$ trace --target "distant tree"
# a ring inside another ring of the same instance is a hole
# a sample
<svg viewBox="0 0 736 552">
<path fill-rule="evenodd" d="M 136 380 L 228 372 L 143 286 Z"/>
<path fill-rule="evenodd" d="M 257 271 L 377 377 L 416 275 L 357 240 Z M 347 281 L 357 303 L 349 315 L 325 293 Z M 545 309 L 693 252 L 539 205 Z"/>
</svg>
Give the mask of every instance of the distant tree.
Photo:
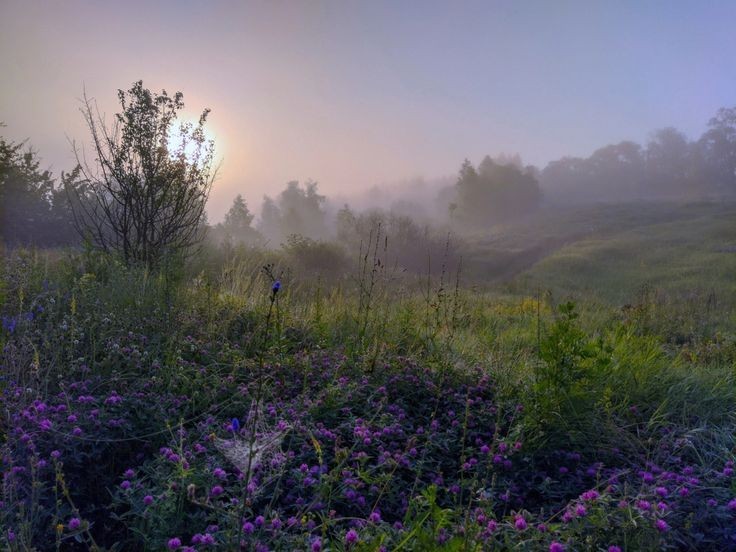
<svg viewBox="0 0 736 552">
<path fill-rule="evenodd" d="M 281 212 L 275 201 L 268 196 L 264 196 L 261 211 L 260 219 L 257 227 L 263 236 L 278 245 L 287 237 L 283 234 Z"/>
<path fill-rule="evenodd" d="M 667 197 L 686 195 L 692 186 L 693 174 L 693 152 L 692 147 L 683 133 L 672 127 L 668 127 L 655 132 L 647 145 L 644 155 L 645 155 L 647 188 L 650 193 Z"/>
<path fill-rule="evenodd" d="M 451 206 L 452 216 L 459 224 L 474 228 L 480 228 L 507 220 L 531 212 L 539 206 L 541 195 L 537 181 L 532 172 L 521 168 L 520 160 L 513 159 L 506 164 L 499 163 L 486 156 L 476 170 L 466 158 L 460 169 L 456 186 L 456 200 Z"/>
<path fill-rule="evenodd" d="M 347 203 L 337 212 L 335 220 L 336 232 L 337 240 L 342 243 L 351 245 L 357 243 L 359 240 L 356 229 L 357 217 Z"/>
<path fill-rule="evenodd" d="M 317 192 L 318 183 L 309 180 L 302 188 L 298 181 L 290 181 L 279 195 L 275 201 L 268 196 L 264 197 L 264 202 L 262 208 L 259 229 L 266 237 L 280 243 L 291 235 L 297 235 L 317 240 L 328 237 L 327 216 L 323 206 L 326 198 Z"/>
<path fill-rule="evenodd" d="M 234 200 L 233 204 L 225 216 L 223 223 L 217 225 L 216 229 L 219 233 L 224 234 L 223 238 L 233 242 L 239 243 L 254 244 L 262 241 L 262 237 L 258 231 L 252 227 L 254 216 L 248 208 L 247 204 L 239 193 Z"/>
<path fill-rule="evenodd" d="M 733 193 L 736 189 L 736 107 L 719 109 L 715 116 L 708 122 L 708 129 L 702 136 L 699 141 L 702 156 L 708 169 L 708 177 L 713 179 L 715 185 L 719 191 Z"/>
<path fill-rule="evenodd" d="M 645 157 L 640 145 L 630 141 L 626 141 L 606 146 L 598 149 L 588 159 L 567 157 L 549 163 L 540 174 L 540 181 L 552 200 L 559 199 L 568 202 L 588 202 L 629 200 L 647 196 L 649 192 L 646 183 Z"/>
<path fill-rule="evenodd" d="M 40 161 L 37 153 L 23 142 L 19 143 L 10 142 L 0 136 L 0 238 L 10 245 L 26 245 L 49 246 L 68 245 L 74 242 L 75 238 L 66 199 L 49 171 L 40 169 Z"/>
<path fill-rule="evenodd" d="M 85 181 L 86 201 L 79 194 L 80 187 L 69 186 L 77 229 L 81 236 L 103 250 L 119 254 L 126 263 L 142 263 L 150 266 L 155 265 L 166 255 L 182 252 L 202 239 L 205 206 L 216 171 L 213 167 L 214 144 L 205 138 L 204 127 L 210 110 L 203 111 L 197 124 L 181 123 L 178 129 L 179 137 L 174 144 L 172 134 L 178 113 L 184 106 L 182 93 L 178 92 L 172 97 L 164 91 L 155 95 L 138 81 L 127 91 L 117 91 L 122 112 L 116 114 L 112 126 L 108 127 L 96 107 L 85 95 L 82 111 L 91 135 L 94 164 L 88 164 L 85 155 L 75 147 L 81 178 Z"/>
<path fill-rule="evenodd" d="M 233 204 L 228 212 L 225 216 L 224 224 L 226 228 L 236 233 L 237 233 L 250 229 L 254 215 L 250 213 L 246 203 L 241 194 L 238 194 L 234 199 Z"/>
</svg>

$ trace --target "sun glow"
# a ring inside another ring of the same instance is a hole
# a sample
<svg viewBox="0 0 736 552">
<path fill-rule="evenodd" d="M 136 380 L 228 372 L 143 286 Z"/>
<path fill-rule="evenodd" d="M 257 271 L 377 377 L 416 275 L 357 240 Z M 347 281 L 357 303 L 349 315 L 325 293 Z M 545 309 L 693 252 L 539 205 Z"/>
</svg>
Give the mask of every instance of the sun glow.
<svg viewBox="0 0 736 552">
<path fill-rule="evenodd" d="M 188 162 L 192 163 L 203 160 L 207 155 L 211 147 L 214 155 L 215 135 L 207 121 L 201 128 L 201 139 L 197 138 L 200 131 L 199 124 L 199 120 L 194 118 L 181 118 L 174 122 L 169 130 L 167 142 L 167 147 L 169 155 L 172 159 L 177 159 L 183 153 L 184 157 Z"/>
</svg>

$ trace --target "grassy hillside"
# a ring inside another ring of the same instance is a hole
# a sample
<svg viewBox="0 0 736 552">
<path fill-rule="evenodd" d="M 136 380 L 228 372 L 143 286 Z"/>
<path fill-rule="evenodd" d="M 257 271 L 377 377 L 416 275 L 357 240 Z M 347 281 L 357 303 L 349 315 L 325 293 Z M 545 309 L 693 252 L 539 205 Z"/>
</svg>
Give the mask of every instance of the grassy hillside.
<svg viewBox="0 0 736 552">
<path fill-rule="evenodd" d="M 672 213 L 673 217 L 628 219 L 618 228 L 608 227 L 575 240 L 546 256 L 520 275 L 518 280 L 532 287 L 542 286 L 570 294 L 595 295 L 615 304 L 630 302 L 641 290 L 646 288 L 688 301 L 711 301 L 714 305 L 721 301 L 732 307 L 736 298 L 736 206 L 703 208 L 696 206 L 681 213 Z"/>
</svg>

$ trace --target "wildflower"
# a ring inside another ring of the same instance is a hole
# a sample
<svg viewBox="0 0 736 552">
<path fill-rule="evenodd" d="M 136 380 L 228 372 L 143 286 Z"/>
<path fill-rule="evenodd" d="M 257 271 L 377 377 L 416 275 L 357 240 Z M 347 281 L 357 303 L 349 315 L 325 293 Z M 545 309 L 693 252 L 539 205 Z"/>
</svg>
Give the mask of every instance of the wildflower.
<svg viewBox="0 0 736 552">
<path fill-rule="evenodd" d="M 152 496 L 150 495 L 146 495 L 143 499 L 143 503 L 148 506 L 152 504 L 154 500 Z"/>
<path fill-rule="evenodd" d="M 124 490 L 128 490 L 131 486 L 131 485 L 130 481 L 126 480 L 125 480 L 121 483 L 120 487 Z"/>
<path fill-rule="evenodd" d="M 222 494 L 223 494 L 224 490 L 222 486 L 218 485 L 215 486 L 211 488 L 210 494 L 212 497 L 216 497 Z"/>
<path fill-rule="evenodd" d="M 376 524 L 381 522 L 381 517 L 379 512 L 378 511 L 374 511 L 370 514 L 369 519 L 372 523 L 376 523 Z"/>
<path fill-rule="evenodd" d="M 239 418 L 233 418 L 231 422 L 231 427 L 232 431 L 236 433 L 239 432 L 240 428 L 240 423 L 238 419 Z"/>
<path fill-rule="evenodd" d="M 608 547 L 608 552 L 622 552 L 622 550 L 619 546 L 615 545 L 612 545 Z"/>
<path fill-rule="evenodd" d="M 584 492 L 581 496 L 582 499 L 588 501 L 592 501 L 596 500 L 599 496 L 599 493 L 595 490 L 591 490 Z"/>
<path fill-rule="evenodd" d="M 218 467 L 213 470 L 213 475 L 219 479 L 224 479 L 227 477 L 227 473 L 223 469 Z"/>
<path fill-rule="evenodd" d="M 637 508 L 642 511 L 648 511 L 651 509 L 651 505 L 648 501 L 644 500 L 639 500 L 637 503 Z"/>
<path fill-rule="evenodd" d="M 712 498 L 711 498 L 707 500 L 707 504 L 709 507 L 713 507 L 717 506 L 718 502 L 718 501 Z"/>
<path fill-rule="evenodd" d="M 80 519 L 75 517 L 76 518 L 71 518 L 68 524 L 69 529 L 73 531 L 78 530 L 81 525 L 81 521 Z"/>
<path fill-rule="evenodd" d="M 255 528 L 254 527 L 253 523 L 249 522 L 245 522 L 242 526 L 242 529 L 245 534 L 251 534 L 253 533 Z"/>
<path fill-rule="evenodd" d="M 321 552 L 322 548 L 322 544 L 320 538 L 318 537 L 313 540 L 313 541 L 311 545 L 311 551 L 314 552 Z"/>
<path fill-rule="evenodd" d="M 577 506 L 575 512 L 578 517 L 583 517 L 587 515 L 587 511 L 584 505 L 583 506 L 582 504 Z"/>
<path fill-rule="evenodd" d="M 665 532 L 669 530 L 669 526 L 666 521 L 662 519 L 659 519 L 655 522 L 655 526 L 657 530 L 661 532 Z"/>
<path fill-rule="evenodd" d="M 555 541 L 550 544 L 549 548 L 549 552 L 563 552 L 564 550 L 564 546 L 560 543 Z"/>
<path fill-rule="evenodd" d="M 175 550 L 182 546 L 180 545 L 182 544 L 180 539 L 176 537 L 169 539 L 167 543 L 167 546 L 169 550 Z"/>
<path fill-rule="evenodd" d="M 514 525 L 517 530 L 522 531 L 526 529 L 527 527 L 527 523 L 525 519 L 520 515 L 517 515 L 514 522 Z"/>
<path fill-rule="evenodd" d="M 274 295 L 278 293 L 281 287 L 281 282 L 278 280 L 277 280 L 273 282 L 272 288 L 272 292 Z"/>
<path fill-rule="evenodd" d="M 733 499 L 729 501 L 727 506 L 730 511 L 736 511 L 736 498 Z"/>
<path fill-rule="evenodd" d="M 358 541 L 358 536 L 357 532 L 353 529 L 351 529 L 346 533 L 345 540 L 348 545 L 352 545 Z"/>
</svg>

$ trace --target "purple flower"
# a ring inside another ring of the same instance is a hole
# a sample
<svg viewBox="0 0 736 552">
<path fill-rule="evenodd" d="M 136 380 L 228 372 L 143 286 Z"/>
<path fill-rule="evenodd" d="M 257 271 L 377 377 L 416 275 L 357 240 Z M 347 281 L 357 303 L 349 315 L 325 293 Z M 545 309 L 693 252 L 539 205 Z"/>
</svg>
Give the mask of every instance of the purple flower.
<svg viewBox="0 0 736 552">
<path fill-rule="evenodd" d="M 216 497 L 222 494 L 223 494 L 224 490 L 222 486 L 218 485 L 215 486 L 211 488 L 210 494 L 212 497 Z"/>
<path fill-rule="evenodd" d="M 232 431 L 236 433 L 239 432 L 240 428 L 240 423 L 238 419 L 239 418 L 233 418 L 231 422 L 231 427 Z"/>
<path fill-rule="evenodd" d="M 577 506 L 575 512 L 578 517 L 583 517 L 587 515 L 587 511 L 584 505 L 583 506 L 582 504 Z"/>
<path fill-rule="evenodd" d="M 736 498 L 732 498 L 728 503 L 727 506 L 730 511 L 736 511 Z"/>
<path fill-rule="evenodd" d="M 659 519 L 655 522 L 655 526 L 657 530 L 661 532 L 665 532 L 669 530 L 669 526 L 666 521 L 662 519 Z"/>
<path fill-rule="evenodd" d="M 517 530 L 522 531 L 526 529 L 527 527 L 527 523 L 525 519 L 520 515 L 517 515 L 514 522 L 514 525 Z"/>
<path fill-rule="evenodd" d="M 176 537 L 169 539 L 167 543 L 167 546 L 169 550 L 175 550 L 182 546 L 180 545 L 182 544 L 180 539 Z"/>
<path fill-rule="evenodd" d="M 153 496 L 149 495 L 146 495 L 143 499 L 143 503 L 148 506 L 149 504 L 150 506 L 153 502 L 154 501 Z"/>
<path fill-rule="evenodd" d="M 549 552 L 564 552 L 564 546 L 560 543 L 555 541 L 550 544 L 549 548 Z"/>
<path fill-rule="evenodd" d="M 245 522 L 242 527 L 243 532 L 246 534 L 252 534 L 254 531 L 254 527 L 253 523 L 249 522 Z"/>
<path fill-rule="evenodd" d="M 651 509 L 651 505 L 648 501 L 644 500 L 639 500 L 637 503 L 637 508 L 642 511 L 648 511 Z"/>
<path fill-rule="evenodd" d="M 373 523 L 377 524 L 381 522 L 381 517 L 379 512 L 378 511 L 374 511 L 369 515 L 369 520 Z"/>
<path fill-rule="evenodd" d="M 69 529 L 73 531 L 78 530 L 81 525 L 81 521 L 80 519 L 75 517 L 76 518 L 71 518 L 68 524 Z"/>
<path fill-rule="evenodd" d="M 120 487 L 124 490 L 128 490 L 131 486 L 131 485 L 130 481 L 126 480 L 125 480 L 121 483 Z"/>
<path fill-rule="evenodd" d="M 320 538 L 318 537 L 312 541 L 311 547 L 311 551 L 314 552 L 321 552 L 322 548 L 322 544 Z"/>
<path fill-rule="evenodd" d="M 345 541 L 348 545 L 352 545 L 358 541 L 358 536 L 357 532 L 353 529 L 351 529 L 346 533 L 345 537 Z"/>
<path fill-rule="evenodd" d="M 622 552 L 622 550 L 619 546 L 615 545 L 612 545 L 608 547 L 608 552 Z"/>
<path fill-rule="evenodd" d="M 278 280 L 277 280 L 273 282 L 272 288 L 272 292 L 274 295 L 278 293 L 281 287 L 281 282 Z"/>
</svg>

